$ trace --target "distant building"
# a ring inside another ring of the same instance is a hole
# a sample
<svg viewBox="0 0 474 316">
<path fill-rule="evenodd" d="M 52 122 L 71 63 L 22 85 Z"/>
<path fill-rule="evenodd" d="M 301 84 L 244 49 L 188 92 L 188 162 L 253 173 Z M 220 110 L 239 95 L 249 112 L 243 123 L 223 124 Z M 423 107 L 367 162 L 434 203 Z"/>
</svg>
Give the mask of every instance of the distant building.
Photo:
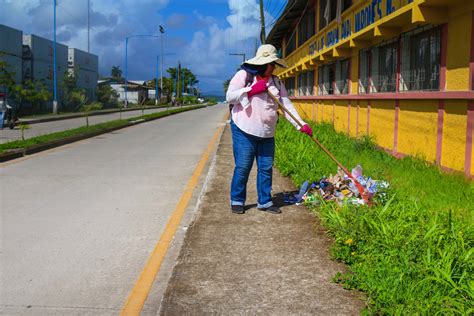
<svg viewBox="0 0 474 316">
<path fill-rule="evenodd" d="M 89 101 L 97 101 L 96 89 L 97 91 L 98 71 L 98 56 L 75 48 L 69 48 L 68 53 L 68 65 L 69 71 L 76 74 L 77 78 L 77 89 L 85 90 Z"/>
<path fill-rule="evenodd" d="M 23 43 L 24 47 L 23 52 L 23 80 L 35 80 L 43 82 L 45 85 L 47 90 L 53 93 L 54 85 L 54 42 L 36 35 L 23 35 Z M 63 81 L 66 71 L 68 71 L 68 46 L 56 42 L 56 54 L 57 88 L 58 98 L 61 99 L 63 95 L 61 84 Z"/>
<path fill-rule="evenodd" d="M 128 81 L 127 90 L 127 98 L 129 105 L 130 103 L 137 104 L 141 104 L 147 100 L 148 98 L 149 87 L 146 85 L 146 81 Z M 104 84 L 108 84 L 119 94 L 119 98 L 118 98 L 120 102 L 125 102 L 125 82 L 118 82 L 111 79 L 106 80 L 99 80 L 98 85 L 100 86 Z"/>
<path fill-rule="evenodd" d="M 14 79 L 17 84 L 20 84 L 22 80 L 22 31 L 14 29 L 4 25 L 0 25 L 0 61 L 3 61 L 7 63 L 7 69 L 14 73 Z M 0 89 L 4 89 L 4 87 L 0 88 Z"/>
</svg>

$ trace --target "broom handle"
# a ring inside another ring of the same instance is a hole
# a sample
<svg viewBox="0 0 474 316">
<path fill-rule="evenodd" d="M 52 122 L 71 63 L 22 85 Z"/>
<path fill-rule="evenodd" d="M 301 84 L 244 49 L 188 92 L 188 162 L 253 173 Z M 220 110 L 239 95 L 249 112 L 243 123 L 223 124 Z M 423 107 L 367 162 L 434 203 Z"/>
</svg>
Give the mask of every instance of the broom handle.
<svg viewBox="0 0 474 316">
<path fill-rule="evenodd" d="M 352 175 L 336 158 L 328 149 L 313 136 L 310 136 L 311 139 L 330 157 L 343 171 L 349 178 L 353 180 L 359 192 L 364 200 L 368 201 L 368 198 L 362 186 Z M 268 94 L 275 103 L 285 112 L 302 128 L 303 124 L 276 98 L 270 91 L 267 91 Z"/>
</svg>

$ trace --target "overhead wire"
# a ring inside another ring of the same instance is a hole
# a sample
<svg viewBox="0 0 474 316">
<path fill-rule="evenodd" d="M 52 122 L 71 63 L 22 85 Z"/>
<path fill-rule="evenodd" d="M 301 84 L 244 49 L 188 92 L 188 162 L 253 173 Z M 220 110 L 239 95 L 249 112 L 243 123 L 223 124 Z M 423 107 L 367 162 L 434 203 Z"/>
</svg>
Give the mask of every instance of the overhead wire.
<svg viewBox="0 0 474 316">
<path fill-rule="evenodd" d="M 286 3 L 284 1 L 283 4 L 274 16 L 274 19 L 265 27 L 271 27 L 276 24 L 276 23 L 279 19 L 280 16 L 283 12 L 285 8 L 288 4 L 288 0 Z"/>
</svg>

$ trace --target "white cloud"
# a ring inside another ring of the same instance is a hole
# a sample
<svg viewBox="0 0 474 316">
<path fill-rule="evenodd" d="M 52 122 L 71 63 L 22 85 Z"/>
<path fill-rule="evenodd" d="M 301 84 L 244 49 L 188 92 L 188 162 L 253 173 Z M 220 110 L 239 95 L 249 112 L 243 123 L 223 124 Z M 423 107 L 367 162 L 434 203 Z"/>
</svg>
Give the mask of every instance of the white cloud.
<svg viewBox="0 0 474 316">
<path fill-rule="evenodd" d="M 215 85 L 217 81 L 221 83 L 215 88 L 220 89 L 223 81 L 233 75 L 242 60 L 240 56 L 229 56 L 230 53 L 245 53 L 248 60 L 253 53 L 255 46 L 255 40 L 258 36 L 260 28 L 260 24 L 259 7 L 256 2 L 236 0 L 229 0 L 228 5 L 230 10 L 230 14 L 226 19 L 229 25 L 223 28 L 219 27 L 216 21 L 210 25 L 205 31 L 199 31 L 195 33 L 191 42 L 186 49 L 187 57 L 183 60 L 190 66 L 191 70 L 199 76 L 204 77 Z M 214 21 L 212 17 L 199 16 L 200 20 L 209 21 Z"/>
<path fill-rule="evenodd" d="M 221 89 L 222 81 L 232 76 L 242 60 L 240 56 L 229 56 L 230 53 L 245 53 L 247 59 L 252 57 L 255 49 L 255 41 L 259 37 L 260 23 L 258 0 L 206 0 L 210 2 L 220 3 L 227 2 L 229 13 L 225 21 L 209 14 L 203 14 L 195 10 L 192 18 L 186 26 L 195 28 L 188 31 L 194 32 L 190 40 L 175 36 L 168 32 L 164 33 L 165 69 L 179 61 L 197 75 L 203 90 Z M 182 11 L 166 17 L 162 17 L 162 9 L 169 4 L 171 0 L 91 0 L 91 51 L 99 56 L 100 73 L 108 76 L 112 65 L 119 65 L 124 71 L 124 38 L 133 34 L 158 34 L 157 27 L 161 23 L 166 27 L 178 26 L 185 21 Z M 2 23 L 21 30 L 26 34 L 35 34 L 52 39 L 53 28 L 52 17 L 53 9 L 52 0 L 0 0 L 1 11 L 10 13 L 2 16 Z M 83 0 L 58 0 L 57 15 L 57 40 L 69 46 L 87 50 L 87 2 Z M 159 42 L 156 38 L 134 38 L 129 41 L 129 79 L 147 79 L 154 76 L 156 55 L 160 53 Z"/>
</svg>

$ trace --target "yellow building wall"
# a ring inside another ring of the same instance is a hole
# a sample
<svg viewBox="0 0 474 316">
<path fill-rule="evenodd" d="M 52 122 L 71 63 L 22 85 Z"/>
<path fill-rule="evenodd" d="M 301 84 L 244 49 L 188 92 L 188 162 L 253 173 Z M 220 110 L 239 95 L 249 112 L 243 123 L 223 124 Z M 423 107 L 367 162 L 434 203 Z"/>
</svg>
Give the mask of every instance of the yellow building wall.
<svg viewBox="0 0 474 316">
<path fill-rule="evenodd" d="M 367 135 L 367 116 L 368 106 L 368 102 L 366 101 L 361 100 L 359 103 L 359 111 L 358 130 L 358 137 L 360 137 L 364 135 Z"/>
<path fill-rule="evenodd" d="M 395 106 L 393 100 L 371 100 L 370 121 L 370 128 L 369 135 L 375 137 L 377 143 L 381 146 L 388 149 L 393 149 L 393 144 L 394 134 L 393 132 L 394 128 Z"/>
<path fill-rule="evenodd" d="M 333 105 L 332 101 L 328 100 L 321 100 L 319 104 L 319 120 L 320 122 L 324 122 L 331 123 L 332 121 L 332 117 Z"/>
<path fill-rule="evenodd" d="M 422 158 L 430 162 L 436 162 L 437 127 L 438 123 L 438 100 L 400 100 L 400 106 L 398 132 L 398 152 Z"/>
<path fill-rule="evenodd" d="M 356 101 L 352 101 L 351 103 L 350 112 L 350 136 L 352 137 L 356 137 L 357 118 L 357 103 Z"/>
<path fill-rule="evenodd" d="M 456 101 L 452 100 L 450 101 L 446 101 L 445 108 L 443 132 L 442 153 L 441 165 L 455 170 L 464 171 L 466 141 L 467 111 L 467 101 Z M 471 168 L 471 174 L 474 169 Z"/>
<path fill-rule="evenodd" d="M 347 133 L 348 119 L 348 112 L 347 101 L 342 100 L 344 101 L 336 101 L 334 111 L 335 111 L 334 116 L 334 126 L 337 131 Z"/>
<path fill-rule="evenodd" d="M 471 34 L 472 22 L 472 12 L 469 11 L 464 14 L 451 19 L 448 25 L 447 61 L 446 66 L 446 90 L 469 90 L 469 65 L 471 41 L 473 34 Z"/>
<path fill-rule="evenodd" d="M 311 121 L 312 119 L 312 101 L 304 101 L 303 104 L 302 108 L 303 114 L 303 120 L 307 121 Z"/>
</svg>

